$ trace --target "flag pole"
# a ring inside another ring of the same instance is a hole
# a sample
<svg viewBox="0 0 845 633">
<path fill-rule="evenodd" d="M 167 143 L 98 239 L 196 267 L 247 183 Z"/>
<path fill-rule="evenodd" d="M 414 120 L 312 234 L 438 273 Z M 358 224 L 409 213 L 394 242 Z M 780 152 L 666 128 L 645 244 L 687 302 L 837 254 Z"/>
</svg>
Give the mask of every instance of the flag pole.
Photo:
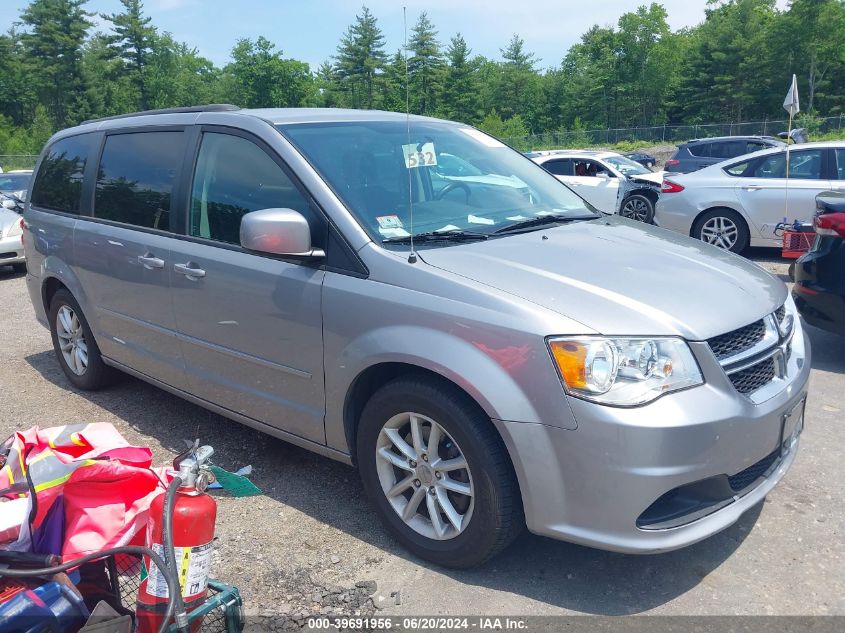
<svg viewBox="0 0 845 633">
<path fill-rule="evenodd" d="M 789 183 L 790 161 L 791 134 L 793 122 L 793 115 L 790 111 L 789 117 L 788 132 L 786 140 L 787 145 L 786 154 L 786 167 L 785 174 L 786 178 L 785 185 L 785 195 L 784 218 L 784 223 L 788 223 L 788 203 Z"/>
</svg>

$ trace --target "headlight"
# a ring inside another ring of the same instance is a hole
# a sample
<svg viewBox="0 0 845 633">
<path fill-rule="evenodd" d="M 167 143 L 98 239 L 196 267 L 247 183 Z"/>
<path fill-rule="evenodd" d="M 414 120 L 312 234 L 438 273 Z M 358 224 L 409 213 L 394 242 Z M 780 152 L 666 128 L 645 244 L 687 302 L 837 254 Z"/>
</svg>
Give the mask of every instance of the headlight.
<svg viewBox="0 0 845 633">
<path fill-rule="evenodd" d="M 549 348 L 567 393 L 574 396 L 599 403 L 620 406 L 635 406 L 649 402 L 668 392 L 703 384 L 701 372 L 686 342 L 676 338 L 643 338 L 564 337 L 548 339 Z"/>
<path fill-rule="evenodd" d="M 23 218 L 15 220 L 11 227 L 8 229 L 7 237 L 10 237 L 22 235 L 23 231 Z"/>
</svg>

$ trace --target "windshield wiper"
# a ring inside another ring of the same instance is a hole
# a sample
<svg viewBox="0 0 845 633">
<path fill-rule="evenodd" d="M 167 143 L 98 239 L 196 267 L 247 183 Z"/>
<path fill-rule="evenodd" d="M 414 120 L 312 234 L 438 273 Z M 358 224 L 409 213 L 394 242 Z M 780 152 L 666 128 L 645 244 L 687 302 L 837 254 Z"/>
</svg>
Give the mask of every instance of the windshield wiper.
<svg viewBox="0 0 845 633">
<path fill-rule="evenodd" d="M 499 234 L 524 230 L 544 225 L 565 223 L 573 221 L 596 219 L 596 215 L 582 216 L 545 215 L 516 222 L 496 230 L 493 234 Z"/>
<path fill-rule="evenodd" d="M 455 230 L 449 231 L 434 231 L 417 234 L 413 236 L 414 242 L 460 241 L 485 240 L 489 238 L 489 234 L 467 231 Z M 405 236 L 397 236 L 384 239 L 381 243 L 410 243 L 411 235 Z"/>
</svg>

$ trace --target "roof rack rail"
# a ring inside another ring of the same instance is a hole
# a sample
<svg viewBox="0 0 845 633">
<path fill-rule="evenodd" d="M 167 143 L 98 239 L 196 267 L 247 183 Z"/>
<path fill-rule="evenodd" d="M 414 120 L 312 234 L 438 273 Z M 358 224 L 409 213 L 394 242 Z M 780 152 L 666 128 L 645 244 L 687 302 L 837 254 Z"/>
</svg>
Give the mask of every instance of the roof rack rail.
<svg viewBox="0 0 845 633">
<path fill-rule="evenodd" d="M 82 124 L 94 123 L 99 122 L 151 115 L 167 114 L 190 113 L 215 112 L 220 112 L 239 111 L 241 107 L 230 104 L 208 104 L 204 105 L 156 109 L 86 120 Z"/>
</svg>

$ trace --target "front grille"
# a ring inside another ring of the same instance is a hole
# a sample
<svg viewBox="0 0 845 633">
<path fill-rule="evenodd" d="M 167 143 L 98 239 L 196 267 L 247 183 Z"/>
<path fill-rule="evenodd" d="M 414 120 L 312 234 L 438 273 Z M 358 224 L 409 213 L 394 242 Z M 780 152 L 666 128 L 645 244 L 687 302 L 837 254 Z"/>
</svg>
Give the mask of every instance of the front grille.
<svg viewBox="0 0 845 633">
<path fill-rule="evenodd" d="M 734 492 L 738 492 L 744 489 L 753 483 L 767 471 L 778 458 L 779 454 L 779 449 L 777 449 L 759 461 L 740 472 L 732 476 L 728 477 L 729 484 Z"/>
<path fill-rule="evenodd" d="M 707 341 L 716 358 L 720 361 L 729 358 L 752 348 L 765 338 L 766 330 L 765 321 L 761 320 L 733 331 L 712 338 Z"/>
<path fill-rule="evenodd" d="M 730 374 L 729 377 L 737 391 L 743 394 L 749 394 L 761 388 L 769 383 L 775 378 L 776 372 L 775 357 L 770 357 L 743 370 Z"/>
</svg>

